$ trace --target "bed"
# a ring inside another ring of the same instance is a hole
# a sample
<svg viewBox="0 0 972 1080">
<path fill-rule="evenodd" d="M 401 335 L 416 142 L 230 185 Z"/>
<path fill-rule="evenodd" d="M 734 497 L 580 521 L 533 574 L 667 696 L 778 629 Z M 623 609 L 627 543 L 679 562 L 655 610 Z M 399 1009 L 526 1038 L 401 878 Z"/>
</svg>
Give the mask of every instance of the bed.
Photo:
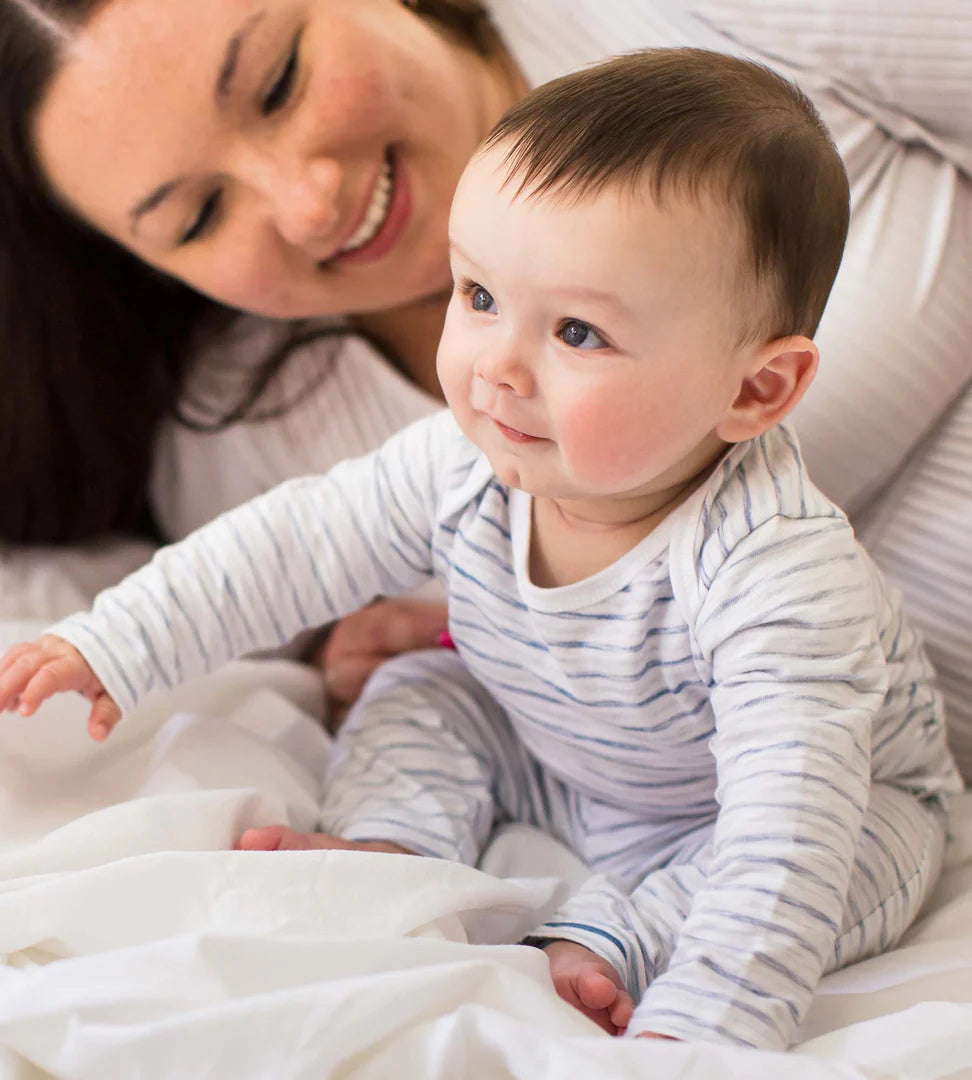
<svg viewBox="0 0 972 1080">
<path fill-rule="evenodd" d="M 972 793 L 959 797 L 952 808 L 946 870 L 926 910 L 897 950 L 824 978 L 792 1052 L 784 1056 L 714 1045 L 613 1040 L 555 996 L 540 951 L 509 944 L 534 927 L 583 872 L 567 851 L 525 826 L 502 829 L 477 869 L 410 857 L 347 852 L 244 853 L 230 850 L 244 828 L 279 821 L 312 828 L 329 742 L 320 725 L 321 683 L 307 668 L 279 660 L 239 663 L 155 699 L 100 746 L 87 739 L 81 699 L 56 698 L 29 721 L 0 716 L 0 1072 L 0 1078 L 323 1078 L 434 1080 L 566 1077 L 751 1080 L 902 1077 L 912 1080 L 972 1079 Z M 592 58 L 639 44 L 693 44 L 755 51 L 794 72 L 821 99 L 854 183 L 856 236 L 845 262 L 869 291 L 831 299 L 837 318 L 858 329 L 854 365 L 830 364 L 802 406 L 814 476 L 853 514 L 859 532 L 922 623 L 956 722 L 954 745 L 972 778 L 972 368 L 969 357 L 972 118 L 968 105 L 968 0 L 870 0 L 812 5 L 799 0 L 693 4 L 689 26 L 679 4 L 492 2 L 494 16 L 537 82 L 581 61 L 568 50 L 591 50 Z M 145 559 L 146 548 L 126 545 L 93 551 L 0 551 L 0 647 L 33 634 Z M 207 516 L 214 511 L 213 470 L 249 483 L 267 449 L 267 427 L 235 425 L 219 438 L 173 428 L 169 467 L 183 460 L 180 491 L 195 483 Z M 912 315 L 913 340 L 899 341 L 900 320 L 887 318 L 881 299 Z M 169 511 L 169 532 L 176 536 L 192 525 Z M 866 513 L 868 498 L 887 486 L 879 512 Z M 904 222 L 891 243 L 884 222 Z M 292 440 L 278 443 L 291 468 Z M 597 34 L 577 21 L 589 10 Z"/>
<path fill-rule="evenodd" d="M 320 684 L 301 664 L 245 660 L 150 701 L 102 747 L 86 738 L 84 701 L 67 696 L 50 702 L 30 722 L 8 715 L 0 726 L 0 1000 L 0 1080 L 32 1080 L 37 1077 L 341 1077 L 419 1080 L 550 1076 L 692 1078 L 972 1077 L 972 793 L 961 796 L 953 809 L 946 871 L 927 909 L 897 950 L 825 978 L 793 1052 L 783 1056 L 727 1047 L 611 1039 L 554 995 L 541 951 L 514 945 L 584 872 L 565 849 L 530 828 L 510 825 L 499 832 L 478 870 L 415 857 L 349 852 L 249 853 L 230 850 L 243 827 L 281 820 L 312 827 L 329 741 L 319 722 Z M 48 619 L 80 603 L 99 577 L 112 576 L 144 557 L 144 550 L 123 547 L 96 554 L 9 553 L 0 557 L 0 647 L 39 630 Z"/>
</svg>

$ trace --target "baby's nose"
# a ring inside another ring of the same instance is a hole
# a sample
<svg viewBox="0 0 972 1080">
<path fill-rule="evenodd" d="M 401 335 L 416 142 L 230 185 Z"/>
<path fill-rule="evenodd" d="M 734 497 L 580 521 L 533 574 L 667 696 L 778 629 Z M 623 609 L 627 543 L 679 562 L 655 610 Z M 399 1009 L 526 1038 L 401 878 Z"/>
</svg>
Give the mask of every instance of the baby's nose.
<svg viewBox="0 0 972 1080">
<path fill-rule="evenodd" d="M 499 349 L 480 360 L 476 367 L 477 382 L 484 383 L 493 397 L 498 390 L 506 390 L 522 395 L 529 393 L 532 386 L 532 376 L 527 365 L 514 350 Z"/>
</svg>

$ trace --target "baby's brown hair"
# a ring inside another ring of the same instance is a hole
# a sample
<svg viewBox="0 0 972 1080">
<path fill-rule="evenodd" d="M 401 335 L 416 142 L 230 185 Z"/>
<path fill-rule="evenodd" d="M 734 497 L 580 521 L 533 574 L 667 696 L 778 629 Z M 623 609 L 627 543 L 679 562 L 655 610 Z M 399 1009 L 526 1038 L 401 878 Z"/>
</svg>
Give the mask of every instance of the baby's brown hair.
<svg viewBox="0 0 972 1080">
<path fill-rule="evenodd" d="M 841 260 L 849 216 L 849 193 L 845 170 L 831 138 L 810 100 L 793 84 L 761 64 L 701 49 L 649 49 L 627 54 L 542 85 L 507 112 L 488 137 L 486 147 L 507 147 L 506 165 L 521 194 L 583 198 L 619 181 L 635 190 L 645 181 L 660 205 L 668 192 L 715 196 L 739 213 L 747 247 L 748 291 L 739 298 L 745 324 L 743 340 L 765 340 L 797 334 L 814 335 Z"/>
</svg>

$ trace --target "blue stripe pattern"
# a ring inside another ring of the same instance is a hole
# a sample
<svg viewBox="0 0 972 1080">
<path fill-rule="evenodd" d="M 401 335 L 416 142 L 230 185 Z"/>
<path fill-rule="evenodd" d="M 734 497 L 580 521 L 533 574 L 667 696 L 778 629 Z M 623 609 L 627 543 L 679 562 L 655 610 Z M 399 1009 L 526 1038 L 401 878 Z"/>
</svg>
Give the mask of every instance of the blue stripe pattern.
<svg viewBox="0 0 972 1080">
<path fill-rule="evenodd" d="M 537 933 L 572 937 L 612 960 L 642 1001 L 636 1016 L 643 1026 L 680 1014 L 695 1016 L 698 1031 L 734 1030 L 740 1043 L 787 1045 L 838 940 L 849 889 L 857 911 L 912 871 L 916 832 L 893 816 L 869 817 L 875 780 L 914 802 L 939 800 L 960 786 L 945 746 L 940 701 L 919 641 L 842 515 L 806 478 L 794 436 L 783 427 L 730 451 L 695 495 L 623 558 L 584 581 L 544 590 L 529 581 L 530 496 L 503 488 L 446 413 L 408 427 L 372 455 L 342 464 L 325 476 L 294 480 L 216 520 L 98 599 L 94 609 L 53 629 L 78 645 L 126 712 L 149 692 L 348 613 L 377 596 L 402 593 L 435 576 L 448 588 L 452 636 L 471 677 L 491 694 L 429 678 L 402 682 L 347 735 L 357 746 L 328 783 L 328 826 L 354 838 L 381 837 L 429 854 L 474 861 L 497 814 L 543 820 L 603 873 Z M 840 946 L 845 958 L 873 944 L 873 935 Z"/>
</svg>

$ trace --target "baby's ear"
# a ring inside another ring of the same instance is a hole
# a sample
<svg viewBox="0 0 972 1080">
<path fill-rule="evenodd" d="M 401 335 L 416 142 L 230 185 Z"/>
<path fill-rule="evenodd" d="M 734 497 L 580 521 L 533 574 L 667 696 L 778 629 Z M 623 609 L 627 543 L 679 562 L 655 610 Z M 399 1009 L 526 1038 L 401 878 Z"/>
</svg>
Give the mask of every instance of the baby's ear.
<svg viewBox="0 0 972 1080">
<path fill-rule="evenodd" d="M 751 372 L 742 381 L 737 396 L 715 433 L 726 442 L 733 443 L 756 437 L 784 419 L 800 400 L 815 376 L 818 363 L 818 351 L 813 341 L 804 336 L 793 336 L 774 340 L 761 346 L 748 366 Z"/>
</svg>

